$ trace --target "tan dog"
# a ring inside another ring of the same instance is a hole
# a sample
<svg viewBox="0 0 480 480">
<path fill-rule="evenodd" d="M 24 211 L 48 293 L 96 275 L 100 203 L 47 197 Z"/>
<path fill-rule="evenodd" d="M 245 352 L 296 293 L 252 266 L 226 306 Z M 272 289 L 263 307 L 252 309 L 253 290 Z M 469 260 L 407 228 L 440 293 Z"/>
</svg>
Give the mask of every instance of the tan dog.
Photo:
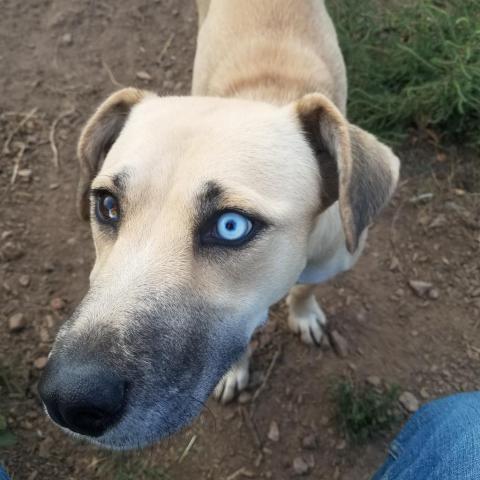
<svg viewBox="0 0 480 480">
<path fill-rule="evenodd" d="M 389 199 L 398 180 L 399 162 L 389 149 L 372 136 L 347 122 L 345 117 L 346 91 L 345 68 L 331 21 L 321 0 L 198 0 L 200 27 L 193 82 L 193 97 L 161 97 L 131 88 L 119 91 L 102 104 L 83 130 L 78 149 L 81 168 L 79 203 L 83 218 L 90 218 L 97 257 L 90 279 L 90 290 L 70 320 L 60 330 L 39 388 L 49 415 L 66 430 L 110 448 L 140 447 L 175 431 L 195 416 L 213 389 L 219 400 L 228 401 L 248 383 L 248 344 L 253 331 L 265 321 L 269 307 L 289 292 L 289 327 L 307 343 L 319 344 L 326 318 L 313 295 L 314 285 L 352 267 L 363 249 L 368 225 Z"/>
</svg>

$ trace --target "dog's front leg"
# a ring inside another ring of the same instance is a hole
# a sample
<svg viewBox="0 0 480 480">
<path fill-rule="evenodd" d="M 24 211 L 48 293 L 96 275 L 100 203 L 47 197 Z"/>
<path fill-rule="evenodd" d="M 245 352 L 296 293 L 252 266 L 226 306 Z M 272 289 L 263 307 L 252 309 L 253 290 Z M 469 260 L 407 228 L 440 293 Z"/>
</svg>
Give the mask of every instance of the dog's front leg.
<svg viewBox="0 0 480 480">
<path fill-rule="evenodd" d="M 289 308 L 288 323 L 290 329 L 295 333 L 300 335 L 302 341 L 307 344 L 320 346 L 322 335 L 327 322 L 326 316 L 317 302 L 314 293 L 315 285 L 296 285 L 291 289 L 287 298 L 287 303 Z"/>
<path fill-rule="evenodd" d="M 222 378 L 214 390 L 214 397 L 220 402 L 224 404 L 229 402 L 241 391 L 246 388 L 249 380 L 249 365 L 251 353 L 250 346 L 242 356 L 229 370 Z"/>
</svg>

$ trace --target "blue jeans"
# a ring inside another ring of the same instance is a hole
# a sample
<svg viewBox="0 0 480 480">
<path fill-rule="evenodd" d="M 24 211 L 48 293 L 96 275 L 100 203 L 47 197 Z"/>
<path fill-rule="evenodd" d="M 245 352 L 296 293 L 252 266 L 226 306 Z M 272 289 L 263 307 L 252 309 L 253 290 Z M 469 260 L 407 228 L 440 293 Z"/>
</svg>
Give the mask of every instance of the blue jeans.
<svg viewBox="0 0 480 480">
<path fill-rule="evenodd" d="M 412 417 L 391 445 L 388 459 L 379 471 L 374 475 L 373 480 L 480 480 L 480 392 L 475 393 L 460 394 L 434 401 L 424 406 Z"/>
</svg>

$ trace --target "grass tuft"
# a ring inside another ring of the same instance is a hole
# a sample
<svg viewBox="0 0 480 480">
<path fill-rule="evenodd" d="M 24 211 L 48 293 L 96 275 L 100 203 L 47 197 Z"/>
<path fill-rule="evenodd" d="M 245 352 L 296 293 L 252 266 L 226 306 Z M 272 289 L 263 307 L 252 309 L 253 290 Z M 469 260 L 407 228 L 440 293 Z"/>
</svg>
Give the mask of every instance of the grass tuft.
<svg viewBox="0 0 480 480">
<path fill-rule="evenodd" d="M 397 424 L 402 417 L 398 406 L 399 388 L 395 386 L 389 386 L 383 390 L 379 390 L 369 385 L 356 385 L 350 379 L 336 379 L 332 386 L 332 398 L 336 409 L 335 418 L 339 429 L 352 443 L 361 444 L 380 435 L 390 432 Z"/>
<path fill-rule="evenodd" d="M 421 2 L 393 2 L 384 3 L 377 0 L 343 0 L 339 2 L 330 2 L 330 10 L 337 28 L 341 46 L 345 56 L 349 77 L 349 116 L 352 121 L 390 141 L 401 140 L 410 127 L 434 130 L 443 142 L 469 143 L 480 147 L 480 9 L 477 0 L 425 0 Z"/>
</svg>

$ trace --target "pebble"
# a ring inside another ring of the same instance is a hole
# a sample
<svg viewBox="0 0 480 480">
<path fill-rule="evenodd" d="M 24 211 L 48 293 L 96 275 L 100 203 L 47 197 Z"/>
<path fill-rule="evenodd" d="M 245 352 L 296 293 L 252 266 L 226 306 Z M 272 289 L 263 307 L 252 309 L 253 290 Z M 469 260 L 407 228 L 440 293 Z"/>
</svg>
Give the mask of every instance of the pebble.
<svg viewBox="0 0 480 480">
<path fill-rule="evenodd" d="M 424 399 L 426 400 L 430 398 L 430 395 L 427 389 L 423 387 L 420 391 L 420 396 Z"/>
<path fill-rule="evenodd" d="M 18 170 L 18 176 L 23 178 L 26 179 L 30 179 L 32 175 L 32 170 L 27 168 L 28 169 L 22 169 Z"/>
<path fill-rule="evenodd" d="M 42 356 L 37 358 L 34 360 L 34 367 L 39 370 L 40 370 L 44 369 L 47 363 L 48 359 L 48 357 L 46 356 Z"/>
<path fill-rule="evenodd" d="M 243 404 L 250 402 L 252 395 L 248 392 L 241 392 L 239 396 L 238 397 L 238 403 Z"/>
<path fill-rule="evenodd" d="M 364 310 L 362 309 L 357 312 L 356 317 L 357 321 L 364 323 L 367 319 L 367 312 Z"/>
<path fill-rule="evenodd" d="M 61 44 L 67 46 L 72 45 L 73 43 L 73 37 L 71 33 L 65 33 L 61 38 Z"/>
<path fill-rule="evenodd" d="M 333 347 L 336 352 L 340 357 L 345 358 L 348 354 L 348 343 L 346 339 L 336 330 L 331 331 L 331 340 L 333 344 Z"/>
<path fill-rule="evenodd" d="M 19 277 L 19 284 L 24 287 L 28 287 L 30 283 L 30 279 L 29 275 L 24 274 Z"/>
<path fill-rule="evenodd" d="M 382 381 L 381 381 L 380 377 L 371 375 L 373 376 L 369 376 L 366 378 L 366 382 L 370 385 L 377 388 L 381 386 Z"/>
<path fill-rule="evenodd" d="M 56 311 L 62 310 L 65 306 L 65 302 L 62 298 L 58 297 L 54 297 L 56 298 L 51 299 L 50 304 L 51 308 Z"/>
<path fill-rule="evenodd" d="M 45 321 L 48 328 L 50 329 L 55 327 L 56 325 L 56 323 L 53 316 L 51 315 L 46 315 L 44 318 Z"/>
<path fill-rule="evenodd" d="M 316 435 L 312 433 L 306 436 L 302 439 L 302 448 L 306 449 L 307 450 L 312 450 L 316 448 L 317 446 L 317 439 Z"/>
<path fill-rule="evenodd" d="M 437 300 L 440 296 L 440 293 L 438 289 L 434 288 L 433 288 L 428 291 L 428 297 L 433 300 Z"/>
<path fill-rule="evenodd" d="M 399 401 L 404 408 L 410 413 L 414 413 L 415 412 L 419 409 L 420 405 L 418 400 L 411 392 L 405 391 L 400 395 L 399 400 Z"/>
<path fill-rule="evenodd" d="M 408 283 L 410 287 L 416 295 L 420 297 L 424 297 L 433 287 L 431 283 L 419 280 L 410 280 Z"/>
<path fill-rule="evenodd" d="M 144 71 L 139 71 L 137 72 L 136 73 L 136 77 L 141 80 L 148 81 L 152 80 L 152 77 L 148 72 Z"/>
<path fill-rule="evenodd" d="M 293 461 L 293 470 L 295 474 L 301 476 L 305 475 L 309 472 L 310 468 L 308 464 L 306 462 L 302 457 L 296 457 Z"/>
<path fill-rule="evenodd" d="M 50 336 L 49 331 L 47 328 L 43 327 L 40 330 L 40 340 L 45 343 L 48 343 L 50 340 Z"/>
<path fill-rule="evenodd" d="M 19 244 L 16 244 L 10 240 L 3 245 L 2 252 L 6 260 L 10 261 L 20 259 L 24 254 Z"/>
<path fill-rule="evenodd" d="M 270 424 L 270 426 L 267 437 L 273 442 L 278 442 L 280 438 L 280 434 L 279 429 L 277 422 L 273 421 Z"/>
<path fill-rule="evenodd" d="M 10 332 L 13 333 L 17 333 L 23 330 L 26 326 L 26 321 L 23 313 L 16 313 L 9 318 L 8 323 L 8 327 Z"/>
</svg>

